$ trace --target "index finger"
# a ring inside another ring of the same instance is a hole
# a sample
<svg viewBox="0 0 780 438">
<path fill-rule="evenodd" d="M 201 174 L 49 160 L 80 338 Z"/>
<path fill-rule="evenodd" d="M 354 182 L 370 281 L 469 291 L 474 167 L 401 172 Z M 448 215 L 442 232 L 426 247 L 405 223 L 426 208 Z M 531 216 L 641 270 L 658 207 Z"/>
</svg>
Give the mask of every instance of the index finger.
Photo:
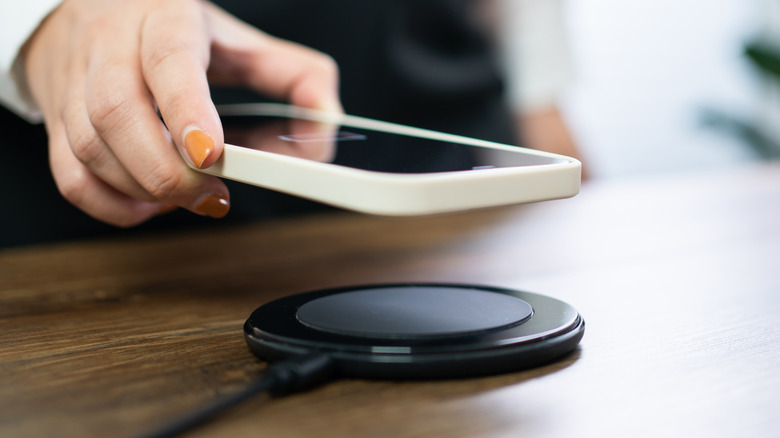
<svg viewBox="0 0 780 438">
<path fill-rule="evenodd" d="M 156 102 L 163 119 L 176 144 L 193 166 L 200 168 L 211 167 L 221 154 L 224 143 L 222 127 L 216 110 L 211 100 L 206 73 L 209 64 L 210 38 L 203 10 L 200 2 L 190 0 L 164 1 L 163 6 L 149 13 L 145 18 L 141 32 L 141 66 L 144 79 Z"/>
</svg>

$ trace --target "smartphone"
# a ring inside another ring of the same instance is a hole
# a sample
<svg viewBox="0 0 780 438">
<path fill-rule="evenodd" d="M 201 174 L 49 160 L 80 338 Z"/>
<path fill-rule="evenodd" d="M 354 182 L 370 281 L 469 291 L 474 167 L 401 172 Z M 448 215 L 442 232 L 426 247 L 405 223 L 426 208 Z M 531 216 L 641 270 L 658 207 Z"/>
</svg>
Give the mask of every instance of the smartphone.
<svg viewBox="0 0 780 438">
<path fill-rule="evenodd" d="M 225 132 L 225 149 L 220 159 L 211 167 L 197 171 L 365 213 L 392 216 L 423 215 L 570 197 L 579 193 L 581 165 L 576 159 L 515 146 L 501 144 L 353 116 L 336 114 L 282 104 L 237 104 L 218 107 Z"/>
</svg>

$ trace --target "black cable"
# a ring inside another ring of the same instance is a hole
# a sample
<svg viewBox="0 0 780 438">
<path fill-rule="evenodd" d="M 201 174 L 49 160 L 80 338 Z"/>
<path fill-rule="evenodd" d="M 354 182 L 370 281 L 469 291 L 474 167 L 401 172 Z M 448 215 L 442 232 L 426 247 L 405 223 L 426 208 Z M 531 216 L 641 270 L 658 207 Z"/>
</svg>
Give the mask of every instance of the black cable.
<svg viewBox="0 0 780 438">
<path fill-rule="evenodd" d="M 325 383 L 332 379 L 335 375 L 334 361 L 326 354 L 308 354 L 294 357 L 269 365 L 262 378 L 237 393 L 222 399 L 205 408 L 177 419 L 157 430 L 141 436 L 140 438 L 169 438 L 179 435 L 211 420 L 218 414 L 258 394 L 267 392 L 275 396 L 281 396 L 310 389 Z"/>
</svg>

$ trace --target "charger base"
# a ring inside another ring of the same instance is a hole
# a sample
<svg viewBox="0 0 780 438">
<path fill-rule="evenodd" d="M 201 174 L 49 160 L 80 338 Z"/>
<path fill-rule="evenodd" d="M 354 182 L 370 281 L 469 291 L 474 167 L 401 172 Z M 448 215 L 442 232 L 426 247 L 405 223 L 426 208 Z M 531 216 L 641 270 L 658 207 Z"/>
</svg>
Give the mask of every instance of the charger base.
<svg viewBox="0 0 780 438">
<path fill-rule="evenodd" d="M 251 351 L 263 360 L 274 361 L 302 354 L 325 353 L 334 358 L 340 377 L 395 379 L 433 379 L 478 376 L 516 371 L 550 362 L 574 350 L 584 334 L 584 321 L 573 307 L 561 301 L 542 295 L 516 290 L 476 285 L 417 284 L 383 284 L 329 289 L 290 296 L 267 303 L 254 311 L 244 325 L 245 338 Z"/>
</svg>

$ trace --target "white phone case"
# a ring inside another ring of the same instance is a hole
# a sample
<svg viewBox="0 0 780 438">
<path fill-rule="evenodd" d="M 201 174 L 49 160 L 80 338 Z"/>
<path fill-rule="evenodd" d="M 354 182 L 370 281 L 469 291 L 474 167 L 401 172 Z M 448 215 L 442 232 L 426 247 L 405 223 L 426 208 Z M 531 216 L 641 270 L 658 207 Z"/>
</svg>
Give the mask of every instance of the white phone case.
<svg viewBox="0 0 780 438">
<path fill-rule="evenodd" d="M 416 174 L 392 173 L 370 171 L 272 153 L 226 144 L 221 158 L 212 166 L 206 169 L 194 169 L 200 172 L 282 192 L 340 207 L 366 213 L 393 216 L 413 216 L 571 197 L 579 193 L 581 165 L 576 159 L 520 147 L 501 144 L 353 116 L 336 114 L 281 104 L 238 104 L 218 107 L 222 115 L 260 115 L 286 117 L 339 124 L 343 126 L 483 147 L 558 159 L 556 163 L 527 166 Z"/>
</svg>

